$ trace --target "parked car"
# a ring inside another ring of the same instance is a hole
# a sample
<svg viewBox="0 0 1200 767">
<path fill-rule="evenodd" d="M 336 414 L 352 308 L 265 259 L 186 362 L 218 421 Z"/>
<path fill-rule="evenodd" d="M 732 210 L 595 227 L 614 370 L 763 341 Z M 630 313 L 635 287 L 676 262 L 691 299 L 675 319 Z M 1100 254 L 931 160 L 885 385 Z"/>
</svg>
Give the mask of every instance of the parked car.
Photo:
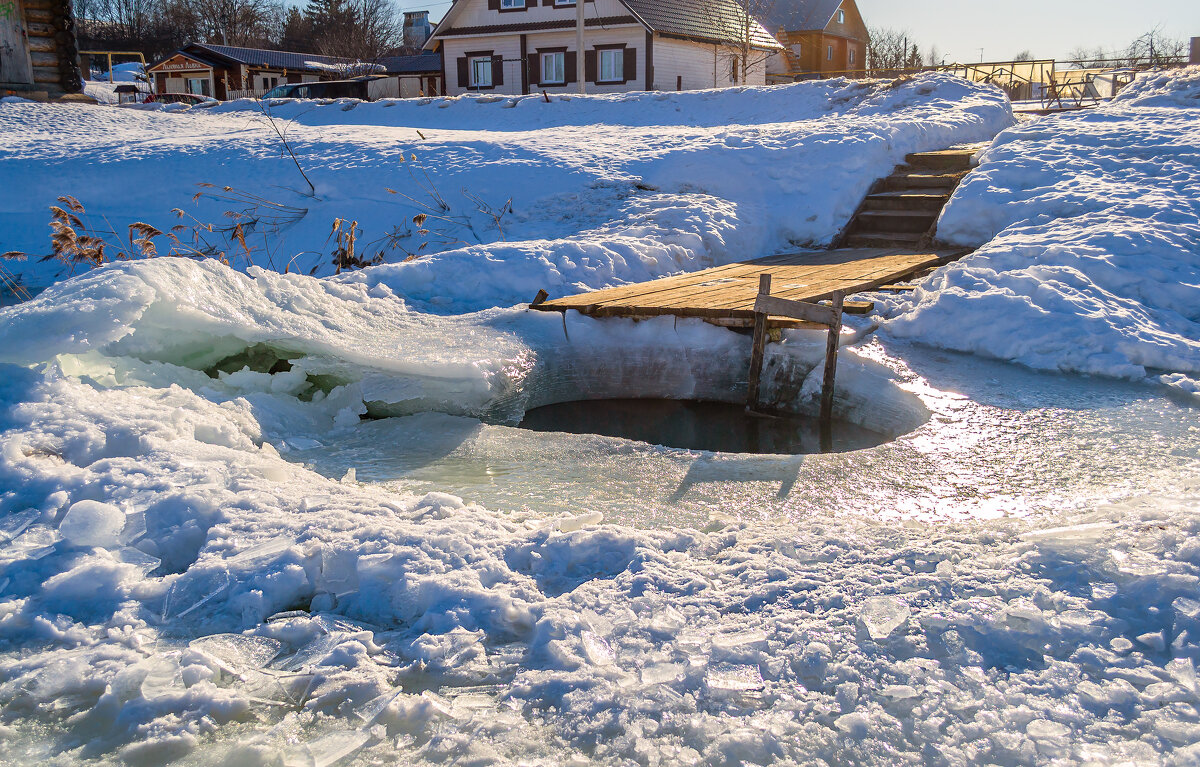
<svg viewBox="0 0 1200 767">
<path fill-rule="evenodd" d="M 144 103 L 162 103 L 167 104 L 176 103 L 180 103 L 193 106 L 205 104 L 206 105 L 219 103 L 218 100 L 211 97 L 187 93 L 161 93 L 148 95 Z"/>
<path fill-rule="evenodd" d="M 352 98 L 369 101 L 385 98 L 399 98 L 399 82 L 397 78 L 383 75 L 375 75 L 343 80 L 296 83 L 281 85 L 267 91 L 262 98 L 334 99 L 339 98 Z"/>
</svg>

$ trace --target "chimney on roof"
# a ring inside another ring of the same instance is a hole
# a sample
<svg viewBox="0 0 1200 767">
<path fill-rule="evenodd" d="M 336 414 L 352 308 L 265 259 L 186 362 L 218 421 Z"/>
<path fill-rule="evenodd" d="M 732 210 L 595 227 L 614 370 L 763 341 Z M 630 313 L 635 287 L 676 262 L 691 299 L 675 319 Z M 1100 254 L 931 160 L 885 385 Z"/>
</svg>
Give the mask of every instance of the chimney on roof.
<svg viewBox="0 0 1200 767">
<path fill-rule="evenodd" d="M 403 30 L 403 42 L 404 46 L 418 49 L 422 48 L 431 35 L 432 27 L 428 19 L 429 11 L 412 11 L 404 13 Z"/>
</svg>

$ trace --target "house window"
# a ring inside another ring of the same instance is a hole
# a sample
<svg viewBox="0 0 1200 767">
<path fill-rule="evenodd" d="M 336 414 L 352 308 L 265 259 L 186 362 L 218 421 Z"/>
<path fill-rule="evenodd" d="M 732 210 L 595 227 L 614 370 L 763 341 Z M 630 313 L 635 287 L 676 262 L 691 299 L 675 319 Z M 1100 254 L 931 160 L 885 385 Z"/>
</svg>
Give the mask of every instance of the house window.
<svg viewBox="0 0 1200 767">
<path fill-rule="evenodd" d="M 843 25 L 845 22 L 845 14 L 844 10 L 839 9 L 837 13 L 838 23 Z"/>
<path fill-rule="evenodd" d="M 279 84 L 279 77 L 265 77 L 265 76 L 261 78 L 262 82 L 262 88 L 265 90 L 275 87 Z"/>
<path fill-rule="evenodd" d="M 565 52 L 553 52 L 541 54 L 541 78 L 540 82 L 543 84 L 558 84 L 565 83 Z"/>
<path fill-rule="evenodd" d="M 501 9 L 520 9 L 525 8 L 525 0 L 500 0 L 500 5 Z"/>
<path fill-rule="evenodd" d="M 832 61 L 833 57 L 834 47 L 830 44 L 827 48 L 827 61 Z"/>
<path fill-rule="evenodd" d="M 470 59 L 470 87 L 490 87 L 492 84 L 492 59 L 489 57 L 481 57 Z"/>
<path fill-rule="evenodd" d="M 736 57 L 732 59 L 731 74 L 731 82 L 735 83 L 738 82 L 738 60 Z"/>
<path fill-rule="evenodd" d="M 553 4 L 557 7 L 570 6 L 575 6 L 575 0 L 555 0 Z"/>
<path fill-rule="evenodd" d="M 624 82 L 623 66 L 624 60 L 624 49 L 603 49 L 599 52 L 599 77 L 598 82 Z"/>
<path fill-rule="evenodd" d="M 208 78 L 189 78 L 187 81 L 187 92 L 196 95 L 210 96 L 209 83 Z"/>
<path fill-rule="evenodd" d="M 849 62 L 852 66 L 855 62 L 855 50 L 850 48 L 849 53 Z"/>
</svg>

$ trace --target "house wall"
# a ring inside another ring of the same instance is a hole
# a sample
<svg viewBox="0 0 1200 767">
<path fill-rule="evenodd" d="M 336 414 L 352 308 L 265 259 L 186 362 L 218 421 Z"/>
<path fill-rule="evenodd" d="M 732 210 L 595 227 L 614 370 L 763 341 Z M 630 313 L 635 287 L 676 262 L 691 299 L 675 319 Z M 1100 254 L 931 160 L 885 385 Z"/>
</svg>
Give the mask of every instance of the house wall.
<svg viewBox="0 0 1200 767">
<path fill-rule="evenodd" d="M 527 0 L 527 7 L 520 10 L 490 10 L 488 0 L 477 0 L 460 9 L 453 22 L 455 28 L 492 25 L 525 24 L 549 21 L 573 21 L 576 17 L 576 9 L 574 3 L 564 6 L 555 6 L 552 0 Z M 588 19 L 599 17 L 630 16 L 628 9 L 616 0 L 586 0 L 585 15 Z"/>
<path fill-rule="evenodd" d="M 851 76 L 865 74 L 866 64 L 866 47 L 870 35 L 854 0 L 845 0 L 839 8 L 845 15 L 845 20 L 839 23 L 837 11 L 823 30 L 782 30 L 776 35 L 787 51 L 769 62 L 769 71 L 774 74 L 793 73 L 845 74 Z"/>
<path fill-rule="evenodd" d="M 727 87 L 733 85 L 763 85 L 766 81 L 766 71 L 765 52 L 752 51 L 750 58 L 751 64 L 749 78 L 742 78 L 740 55 L 737 48 L 662 37 L 655 35 L 653 46 L 653 85 L 660 90 L 689 90 Z M 738 59 L 739 79 L 735 81 L 732 77 L 734 57 Z"/>
<path fill-rule="evenodd" d="M 575 53 L 575 30 L 565 31 L 533 32 L 524 35 L 526 57 L 522 58 L 522 34 L 463 37 L 447 37 L 442 39 L 446 68 L 446 93 L 452 95 L 473 92 L 513 95 L 532 92 L 573 93 L 578 91 L 574 69 L 567 67 L 567 82 L 559 85 L 539 84 L 539 74 L 533 73 L 526 85 L 523 76 L 529 64 L 528 54 L 537 54 L 539 48 L 565 48 L 568 53 Z M 626 70 L 627 83 L 622 84 L 601 84 L 587 82 L 587 93 L 609 93 L 644 89 L 646 59 L 644 27 L 629 25 L 604 29 L 587 28 L 585 35 L 585 51 L 595 50 L 595 46 L 623 44 L 632 51 L 633 72 Z M 483 54 L 502 58 L 503 81 L 490 88 L 474 88 L 460 81 L 459 59 L 470 58 L 467 54 Z"/>
</svg>

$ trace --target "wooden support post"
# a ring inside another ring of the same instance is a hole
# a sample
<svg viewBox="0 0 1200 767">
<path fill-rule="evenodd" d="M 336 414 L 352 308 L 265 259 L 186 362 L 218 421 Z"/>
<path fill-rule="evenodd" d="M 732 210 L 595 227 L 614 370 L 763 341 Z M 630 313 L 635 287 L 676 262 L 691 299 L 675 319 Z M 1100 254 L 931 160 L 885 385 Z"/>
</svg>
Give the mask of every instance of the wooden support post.
<svg viewBox="0 0 1200 767">
<path fill-rule="evenodd" d="M 820 404 L 820 430 L 821 450 L 827 452 L 832 450 L 832 422 L 833 400 L 838 352 L 844 299 L 844 295 L 841 291 L 832 293 L 834 319 L 828 330 L 825 365 Z"/>
<path fill-rule="evenodd" d="M 747 410 L 752 411 L 756 409 L 758 404 L 761 372 L 764 360 L 765 346 L 767 339 L 767 323 L 768 313 L 756 311 L 754 315 L 754 324 L 752 353 L 749 372 L 748 387 Z M 771 275 L 767 273 L 760 274 L 759 297 L 768 297 L 771 289 Z"/>
</svg>

